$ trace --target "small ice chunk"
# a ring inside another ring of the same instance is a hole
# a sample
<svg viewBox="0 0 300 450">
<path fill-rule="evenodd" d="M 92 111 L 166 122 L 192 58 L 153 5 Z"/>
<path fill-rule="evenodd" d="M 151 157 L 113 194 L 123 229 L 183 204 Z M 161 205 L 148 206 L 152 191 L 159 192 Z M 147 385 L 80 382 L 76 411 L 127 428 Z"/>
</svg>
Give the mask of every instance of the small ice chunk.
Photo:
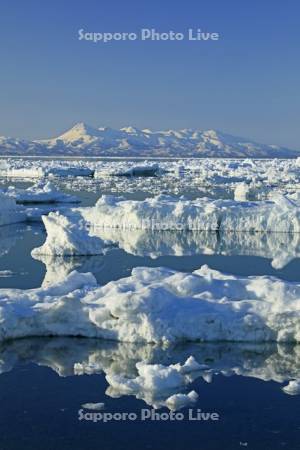
<svg viewBox="0 0 300 450">
<path fill-rule="evenodd" d="M 287 385 L 282 388 L 284 392 L 290 395 L 299 395 L 300 393 L 300 380 L 291 380 Z"/>
<path fill-rule="evenodd" d="M 234 200 L 237 201 L 247 201 L 247 196 L 249 192 L 250 188 L 249 187 L 245 182 L 240 182 L 242 183 L 238 183 L 234 191 Z"/>
<path fill-rule="evenodd" d="M 191 391 L 187 394 L 178 393 L 171 396 L 166 399 L 166 406 L 171 410 L 177 410 L 190 405 L 194 403 L 198 400 L 198 395 L 194 390 L 192 391 Z"/>
<path fill-rule="evenodd" d="M 101 402 L 97 403 L 85 403 L 81 405 L 83 407 L 81 408 L 92 410 L 103 410 L 105 406 L 105 404 Z"/>
</svg>

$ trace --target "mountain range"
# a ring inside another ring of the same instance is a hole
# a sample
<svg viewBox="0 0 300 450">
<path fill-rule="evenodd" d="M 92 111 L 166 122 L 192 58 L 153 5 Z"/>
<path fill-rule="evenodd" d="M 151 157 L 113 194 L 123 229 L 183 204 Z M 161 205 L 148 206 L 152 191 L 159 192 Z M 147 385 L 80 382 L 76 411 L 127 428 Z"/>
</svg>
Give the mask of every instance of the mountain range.
<svg viewBox="0 0 300 450">
<path fill-rule="evenodd" d="M 28 156 L 32 155 L 43 156 L 76 156 L 81 157 L 94 156 L 117 157 L 180 157 L 249 158 L 292 158 L 300 156 L 300 152 L 279 146 L 260 144 L 250 140 L 234 136 L 214 130 L 208 130 L 204 131 L 192 129 L 171 130 L 163 131 L 152 131 L 148 129 L 141 130 L 136 128 L 130 127 L 115 129 L 107 127 L 94 128 L 84 123 L 79 123 L 58 137 L 42 140 L 25 140 L 0 136 L 0 155 L 17 155 Z"/>
</svg>

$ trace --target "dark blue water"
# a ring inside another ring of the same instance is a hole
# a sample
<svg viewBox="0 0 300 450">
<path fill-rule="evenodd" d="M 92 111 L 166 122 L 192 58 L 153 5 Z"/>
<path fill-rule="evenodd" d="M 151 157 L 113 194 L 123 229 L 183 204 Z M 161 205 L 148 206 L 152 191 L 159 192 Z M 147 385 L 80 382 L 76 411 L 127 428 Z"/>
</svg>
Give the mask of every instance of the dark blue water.
<svg viewBox="0 0 300 450">
<path fill-rule="evenodd" d="M 273 450 L 285 448 L 291 450 L 299 449 L 300 428 L 299 424 L 300 402 L 297 396 L 289 396 L 280 391 L 281 384 L 273 381 L 263 381 L 257 378 L 233 375 L 229 376 L 215 375 L 210 384 L 199 378 L 189 386 L 199 392 L 199 400 L 193 407 L 194 412 L 199 409 L 205 412 L 218 412 L 219 421 L 189 421 L 187 408 L 180 410 L 184 415 L 184 421 L 141 421 L 140 416 L 141 409 L 151 407 L 131 396 L 112 398 L 106 394 L 107 382 L 103 374 L 75 376 L 70 373 L 72 367 L 68 363 L 68 349 L 73 346 L 73 357 L 76 362 L 76 345 L 79 359 L 82 352 L 80 340 L 72 339 L 57 347 L 55 352 L 40 349 L 42 338 L 31 339 L 27 351 L 25 342 L 21 351 L 1 348 L 4 355 L 16 359 L 14 369 L 1 375 L 0 394 L 1 407 L 0 414 L 0 446 L 2 450 L 15 449 L 93 449 L 104 448 L 108 450 L 140 448 L 159 449 L 171 448 L 180 449 L 237 449 L 245 447 L 252 449 Z M 91 422 L 78 420 L 81 405 L 87 402 L 100 402 L 105 402 L 105 411 L 112 413 L 132 412 L 139 416 L 136 421 Z M 258 366 L 263 365 L 264 353 L 260 353 L 260 360 L 255 354 L 255 348 L 237 357 L 234 345 L 226 349 L 215 344 L 214 352 L 216 363 L 225 364 L 229 352 L 231 360 L 241 362 L 242 358 L 247 359 L 247 365 Z M 199 356 L 194 345 L 181 351 Z M 54 370 L 65 372 L 60 377 Z M 206 358 L 207 362 L 212 364 L 213 358 Z M 158 412 L 168 412 L 165 407 Z M 227 350 L 227 356 L 220 356 Z M 266 358 L 271 356 L 266 351 Z M 52 365 L 53 369 L 45 367 Z M 66 367 L 62 367 L 64 360 Z"/>
<path fill-rule="evenodd" d="M 35 339 L 28 342 L 1 344 L 0 349 L 0 366 L 3 372 L 0 376 L 0 450 L 33 449 L 124 449 L 140 448 L 151 449 L 238 449 L 242 448 L 272 450 L 285 448 L 291 450 L 299 449 L 300 438 L 300 397 L 284 394 L 281 387 L 299 365 L 296 351 L 288 349 L 283 351 L 253 349 L 240 352 L 237 344 L 224 349 L 224 345 L 197 348 L 193 344 L 177 351 L 166 350 L 159 352 L 154 362 L 170 363 L 182 361 L 191 354 L 208 364 L 216 364 L 212 383 L 207 383 L 200 377 L 189 386 L 189 390 L 195 389 L 199 394 L 199 400 L 192 408 L 220 413 L 220 420 L 216 422 L 176 421 L 147 421 L 95 423 L 78 420 L 78 411 L 85 402 L 105 402 L 105 412 L 134 412 L 139 415 L 142 408 L 148 407 L 143 400 L 124 395 L 115 399 L 105 393 L 108 386 L 104 373 L 76 376 L 72 372 L 72 364 L 82 358 L 82 347 L 105 346 L 109 344 L 86 340 L 66 340 L 54 350 L 45 347 L 43 339 Z M 31 250 L 45 242 L 45 233 L 42 224 L 20 224 L 0 228 L 0 272 L 11 271 L 0 277 L 0 287 L 28 289 L 41 286 L 45 277 L 51 278 L 52 271 L 64 277 L 71 269 L 93 273 L 100 284 L 128 276 L 133 268 L 139 266 L 164 266 L 183 271 L 192 271 L 207 263 L 211 268 L 237 275 L 274 275 L 286 280 L 300 281 L 299 258 L 294 259 L 278 271 L 271 266 L 271 260 L 262 256 L 245 256 L 237 254 L 231 256 L 207 255 L 197 252 L 183 256 L 160 256 L 154 259 L 149 256 L 130 254 L 121 249 L 113 248 L 104 256 L 37 261 L 30 256 Z M 266 382 L 253 370 L 261 367 L 266 375 L 270 366 L 273 372 L 280 371 L 279 381 L 272 377 Z M 219 372 L 236 367 L 252 367 L 240 375 Z M 122 365 L 122 351 L 113 356 Z M 282 361 L 283 369 L 279 368 L 282 358 L 290 354 L 292 359 Z M 88 203 L 94 194 L 82 193 Z M 139 350 L 132 349 L 132 354 L 139 360 Z M 134 367 L 135 360 L 127 362 Z M 55 347 L 54 338 L 49 345 Z"/>
</svg>

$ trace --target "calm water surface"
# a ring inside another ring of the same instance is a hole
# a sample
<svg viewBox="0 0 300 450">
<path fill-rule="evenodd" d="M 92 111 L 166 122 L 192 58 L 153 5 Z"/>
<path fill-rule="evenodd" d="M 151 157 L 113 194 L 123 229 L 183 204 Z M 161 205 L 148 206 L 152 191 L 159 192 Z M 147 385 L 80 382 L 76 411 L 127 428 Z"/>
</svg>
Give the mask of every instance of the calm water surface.
<svg viewBox="0 0 300 450">
<path fill-rule="evenodd" d="M 212 365 L 214 374 L 211 384 L 200 377 L 189 386 L 189 390 L 195 389 L 199 394 L 199 399 L 192 409 L 219 413 L 220 420 L 215 422 L 177 421 L 146 421 L 99 423 L 78 421 L 78 412 L 82 404 L 89 402 L 105 402 L 105 412 L 134 412 L 139 415 L 142 408 L 151 408 L 143 400 L 124 395 L 115 399 L 106 393 L 108 385 L 105 375 L 115 363 L 119 363 L 119 372 L 125 374 L 133 370 L 136 360 L 141 360 L 149 350 L 86 339 L 36 338 L 1 344 L 0 349 L 0 450 L 27 449 L 136 449 L 240 449 L 298 449 L 300 444 L 300 397 L 285 394 L 281 389 L 285 381 L 300 364 L 300 349 L 279 349 L 275 346 L 243 348 L 238 344 L 187 344 L 178 348 L 153 351 L 152 362 L 166 364 L 182 362 L 190 355 L 194 355 L 198 361 Z M 129 253 L 122 249 L 111 248 L 106 255 L 69 259 L 35 260 L 30 255 L 31 249 L 42 244 L 45 239 L 45 232 L 42 225 L 38 223 L 29 225 L 19 224 L 0 228 L 0 287 L 28 289 L 38 287 L 44 282 L 49 282 L 59 273 L 62 278 L 75 269 L 83 272 L 92 271 L 100 284 L 128 276 L 133 268 L 139 266 L 166 266 L 177 270 L 192 271 L 207 263 L 211 268 L 237 275 L 273 275 L 289 281 L 300 281 L 299 258 L 293 259 L 280 270 L 272 268 L 270 255 L 247 256 L 239 249 L 230 248 L 231 255 L 207 254 L 191 250 L 182 256 L 160 256 L 145 254 L 138 249 L 137 254 Z M 80 361 L 93 352 L 97 353 L 105 368 L 102 373 L 75 376 L 72 370 L 75 362 Z M 85 191 L 80 194 L 84 204 L 93 204 L 99 193 Z M 187 416 L 187 408 L 180 410 Z M 159 251 L 160 243 L 155 248 L 159 255 Z M 160 412 L 167 411 L 164 407 Z"/>
</svg>

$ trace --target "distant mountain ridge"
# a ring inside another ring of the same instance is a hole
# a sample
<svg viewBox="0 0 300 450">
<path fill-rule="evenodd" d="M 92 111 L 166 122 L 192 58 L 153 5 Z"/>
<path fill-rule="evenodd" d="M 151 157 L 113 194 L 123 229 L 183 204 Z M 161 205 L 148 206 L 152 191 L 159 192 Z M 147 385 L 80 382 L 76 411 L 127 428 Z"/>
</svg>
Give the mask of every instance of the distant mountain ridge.
<svg viewBox="0 0 300 450">
<path fill-rule="evenodd" d="M 0 155 L 19 155 L 28 156 L 32 155 L 47 156 L 70 156 L 143 157 L 192 157 L 237 158 L 292 158 L 300 156 L 300 152 L 279 146 L 261 144 L 214 130 L 205 131 L 190 129 L 159 131 L 152 131 L 148 129 L 141 130 L 133 127 L 128 127 L 117 129 L 107 127 L 94 128 L 84 123 L 79 123 L 58 137 L 50 139 L 32 141 L 0 136 Z"/>
</svg>

